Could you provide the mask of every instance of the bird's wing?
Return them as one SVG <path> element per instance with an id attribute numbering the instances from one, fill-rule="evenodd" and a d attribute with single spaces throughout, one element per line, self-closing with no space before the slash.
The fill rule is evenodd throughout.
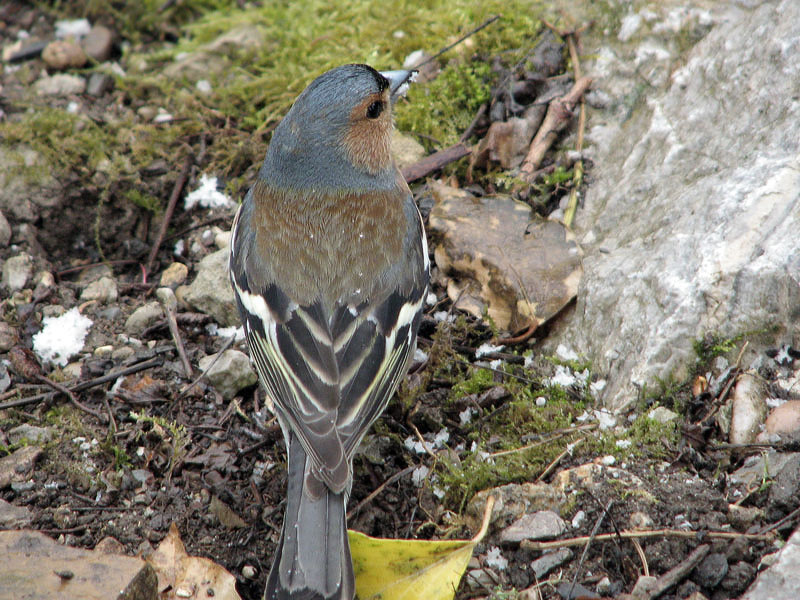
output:
<path id="1" fill-rule="evenodd" d="M 342 491 L 350 485 L 350 459 L 366 430 L 381 413 L 404 374 L 413 348 L 427 288 L 429 266 L 424 231 L 419 214 L 414 207 L 416 226 L 409 236 L 410 250 L 388 280 L 393 284 L 360 305 L 341 301 L 331 312 L 320 302 L 305 306 L 296 305 L 275 282 L 255 290 L 247 273 L 232 255 L 231 275 L 254 363 L 282 418 L 290 424 L 316 468 L 316 475 L 334 491 Z M 237 252 L 236 221 L 231 246 Z"/>

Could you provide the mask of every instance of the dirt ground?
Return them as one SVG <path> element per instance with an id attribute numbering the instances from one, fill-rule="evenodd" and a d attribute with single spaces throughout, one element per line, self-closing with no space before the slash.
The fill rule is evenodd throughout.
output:
<path id="1" fill-rule="evenodd" d="M 159 222 L 152 212 L 119 200 L 98 204 L 96 189 L 77 170 L 74 179 L 60 182 L 57 201 L 41 206 L 29 227 L 40 247 L 21 241 L 0 251 L 5 260 L 24 248 L 34 256 L 36 269 L 52 272 L 55 284 L 38 297 L 31 291 L 3 300 L 3 319 L 16 330 L 19 348 L 6 354 L 16 396 L 5 395 L 0 402 L 45 394 L 40 400 L 0 410 L 0 458 L 14 449 L 5 436 L 20 423 L 46 427 L 52 436 L 29 479 L 0 490 L 0 498 L 32 511 L 31 527 L 71 545 L 90 548 L 110 535 L 131 555 L 147 555 L 176 522 L 189 554 L 214 559 L 237 577 L 240 595 L 247 600 L 260 598 L 281 524 L 285 489 L 285 454 L 281 432 L 266 410 L 263 393 L 254 384 L 228 403 L 204 378 L 189 390 L 166 320 L 146 328 L 134 353 L 119 359 L 96 353 L 81 356 L 79 381 L 91 381 L 118 369 L 131 368 L 121 387 L 112 388 L 115 378 L 76 394 L 75 404 L 39 378 L 65 376 L 42 368 L 26 354 L 46 306 L 74 307 L 87 280 L 110 272 L 121 294 L 114 305 L 86 305 L 82 311 L 95 322 L 86 347 L 117 345 L 127 317 L 140 305 L 152 301 L 160 274 L 175 259 L 171 251 L 178 238 L 200 250 L 180 257 L 193 278 L 198 261 L 212 251 L 213 229 L 228 230 L 233 210 L 176 212 L 151 272 L 143 281 L 142 267 Z M 566 424 L 578 425 L 577 417 L 594 406 L 583 391 L 571 388 L 557 397 L 545 381 L 553 374 L 554 362 L 542 356 L 523 369 L 523 351 L 537 353 L 537 338 L 487 357 L 506 361 L 506 366 L 476 383 L 475 348 L 496 338 L 489 327 L 466 315 L 450 325 L 433 314 L 452 309 L 445 290 L 438 281 L 433 288 L 439 302 L 429 307 L 420 332 L 421 346 L 433 359 L 417 365 L 356 458 L 349 527 L 373 536 L 396 538 L 468 538 L 474 534 L 464 517 L 472 494 L 487 487 L 535 480 L 554 462 L 542 481 L 552 485 L 564 470 L 601 459 L 624 433 L 596 435 L 556 461 L 568 442 L 519 454 L 519 461 L 456 474 L 471 444 L 479 442 L 489 453 L 537 440 L 537 418 L 528 417 L 526 430 L 500 429 L 522 411 L 536 412 L 534 399 L 545 396 Z M 677 411 L 677 425 L 648 431 L 638 450 L 612 465 L 642 482 L 632 487 L 609 473 L 591 486 L 570 488 L 560 514 L 571 526 L 565 538 L 627 530 L 641 517 L 649 529 L 789 534 L 793 520 L 771 527 L 796 509 L 800 501 L 777 496 L 768 477 L 753 489 L 732 482 L 729 476 L 762 448 L 732 449 L 719 446 L 725 440 L 714 417 L 720 396 L 692 392 L 689 381 L 644 400 L 638 411 L 657 404 Z M 544 598 L 566 597 L 572 580 L 578 581 L 572 597 L 591 597 L 605 576 L 604 595 L 612 597 L 631 590 L 646 566 L 650 574 L 662 575 L 681 563 L 700 544 L 711 543 L 711 554 L 724 556 L 725 573 L 718 581 L 700 569 L 678 581 L 662 598 L 686 598 L 696 591 L 718 600 L 738 597 L 755 578 L 762 556 L 776 549 L 771 542 L 747 539 L 681 538 L 666 534 L 641 539 L 639 548 L 626 540 L 594 541 L 584 555 L 581 547 L 538 590 Z M 542 555 L 538 550 L 500 543 L 497 528 L 479 546 L 458 598 L 508 598 L 538 583 L 529 564 Z M 221 350 L 227 340 L 208 332 L 209 316 L 182 308 L 177 317 L 183 343 L 195 371 L 200 358 Z M 181 165 L 156 165 L 142 176 L 142 185 L 154 190 L 172 190 Z M 445 428 L 450 436 L 436 459 L 410 450 L 406 441 L 420 435 L 430 441 Z M 25 81 L 7 70 L 2 81 L 6 118 L 12 118 Z M 112 93 L 84 100 L 90 113 L 107 119 L 123 108 Z M 412 482 L 412 470 L 424 464 L 452 486 L 440 496 L 431 482 L 418 486 Z M 487 563 L 487 552 L 498 545 L 509 565 L 502 570 Z M 52 26 L 52 18 L 34 10 L 29 28 Z M 93 222 L 99 209 L 103 224 L 99 255 Z M 413 189 L 423 209 L 430 198 L 424 184 Z M 0 41 L 9 42 L 15 16 L 10 16 Z M 743 521 L 733 518 L 732 504 L 749 510 Z M 241 170 L 242 178 L 252 180 L 259 161 Z M 459 418 L 466 406 L 474 407 L 471 423 Z M 199 149 L 203 135 L 191 140 Z"/>

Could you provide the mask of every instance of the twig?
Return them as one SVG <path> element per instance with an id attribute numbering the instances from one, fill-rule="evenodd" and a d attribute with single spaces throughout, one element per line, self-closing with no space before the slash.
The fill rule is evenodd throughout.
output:
<path id="1" fill-rule="evenodd" d="M 779 528 L 785 524 L 792 521 L 796 517 L 800 516 L 800 508 L 798 508 L 793 511 L 778 521 L 770 525 L 763 527 L 758 533 L 768 533 L 773 531 Z"/>
<path id="2" fill-rule="evenodd" d="M 587 542 L 584 547 L 583 551 L 580 558 L 567 595 L 567 598 L 573 598 L 573 591 L 577 582 L 578 576 L 581 570 L 589 549 L 592 540 L 596 538 L 599 529 L 605 517 L 608 513 L 614 501 L 610 500 L 598 518 L 594 526 Z"/>
<path id="3" fill-rule="evenodd" d="M 412 465 L 394 474 L 385 481 L 366 497 L 362 500 L 353 508 L 347 513 L 347 520 L 352 519 L 354 515 L 358 513 L 362 508 L 376 497 L 387 487 L 406 475 L 412 472 L 417 466 Z"/>
<path id="4" fill-rule="evenodd" d="M 631 538 L 631 541 L 642 563 L 643 575 L 648 576 L 650 575 L 648 562 L 642 546 L 636 538 Z"/>
<path id="5" fill-rule="evenodd" d="M 236 336 L 234 335 L 230 336 L 211 362 L 203 372 L 195 379 L 181 390 L 176 398 L 177 399 L 182 397 L 199 382 L 214 365 L 220 357 L 222 353 L 230 347 L 234 343 Z"/>
<path id="6" fill-rule="evenodd" d="M 593 538 L 598 541 L 614 540 L 618 538 L 623 539 L 662 537 L 673 537 L 687 539 L 697 539 L 701 538 L 714 539 L 744 539 L 769 542 L 774 540 L 774 536 L 770 534 L 752 534 L 732 532 L 712 531 L 689 531 L 669 529 L 658 529 L 660 530 L 624 531 L 616 533 L 599 534 Z M 519 544 L 522 549 L 541 551 L 556 548 L 579 546 L 585 545 L 592 539 L 588 535 L 566 539 L 547 542 L 540 542 L 528 540 L 524 540 Z"/>
<path id="7" fill-rule="evenodd" d="M 102 422 L 106 422 L 106 418 L 99 412 L 85 405 L 78 400 L 70 389 L 42 375 L 37 375 L 36 379 L 49 386 L 58 392 L 65 394 L 67 396 L 71 403 L 84 412 L 93 416 Z"/>
<path id="8" fill-rule="evenodd" d="M 537 323 L 531 323 L 520 335 L 497 339 L 497 343 L 501 345 L 512 345 L 525 342 L 531 338 L 535 332 L 539 324 Z"/>
<path id="9" fill-rule="evenodd" d="M 419 161 L 402 169 L 402 174 L 406 181 L 409 183 L 422 178 L 431 173 L 445 166 L 470 154 L 472 151 L 460 142 L 454 145 L 423 158 Z"/>
<path id="10" fill-rule="evenodd" d="M 532 175 L 538 168 L 546 152 L 557 138 L 558 132 L 565 128 L 572 116 L 572 112 L 575 106 L 592 83 L 592 77 L 583 77 L 574 83 L 572 89 L 565 95 L 550 102 L 545 118 L 531 143 L 529 151 L 523 161 L 520 171 L 520 177 L 531 182 Z"/>
<path id="11" fill-rule="evenodd" d="M 414 66 L 415 70 L 431 62 L 454 47 L 473 35 L 501 18 L 502 15 L 495 15 L 486 20 L 485 22 L 463 35 L 455 41 L 441 49 L 435 54 L 419 64 Z"/>
<path id="12" fill-rule="evenodd" d="M 576 446 L 585 441 L 586 437 L 584 437 L 568 445 L 566 449 L 555 458 L 545 469 L 537 478 L 536 483 L 541 482 L 556 466 L 567 455 L 572 453 L 572 451 Z"/>
<path id="13" fill-rule="evenodd" d="M 178 353 L 181 362 L 187 379 L 190 380 L 193 378 L 193 372 L 191 364 L 189 360 L 182 340 L 174 311 L 167 301 L 162 303 L 165 312 L 167 323 Z"/>
<path id="14" fill-rule="evenodd" d="M 133 373 L 161 365 L 164 360 L 160 357 L 156 357 L 152 359 L 138 363 L 120 371 L 107 374 L 75 385 L 67 388 L 70 392 L 77 392 L 85 390 Z M 45 393 L 0 404 L 0 410 L 34 403 L 54 396 L 54 391 Z"/>
<path id="15" fill-rule="evenodd" d="M 170 223 L 176 205 L 186 183 L 195 157 L 189 153 L 185 158 L 181 173 L 176 181 L 161 223 L 158 235 L 148 257 L 144 270 L 146 274 L 150 273 L 153 263 L 158 252 Z"/>
<path id="16" fill-rule="evenodd" d="M 477 125 L 481 118 L 485 115 L 487 111 L 489 106 L 489 102 L 483 102 L 479 108 L 475 116 L 470 124 L 460 137 L 458 142 L 464 143 L 467 141 L 474 131 Z"/>
<path id="17" fill-rule="evenodd" d="M 574 165 L 573 176 L 573 184 L 570 195 L 564 215 L 564 225 L 570 229 L 577 209 L 578 197 L 578 193 L 583 180 L 583 162 L 581 158 L 577 159 Z M 586 124 L 586 117 L 585 100 L 583 95 L 581 95 L 576 145 L 576 152 L 580 155 L 583 149 L 584 135 Z M 576 81 L 580 80 L 582 75 L 575 37 L 576 33 L 570 33 L 567 37 L 568 46 L 573 67 L 574 75 Z"/>
<path id="18" fill-rule="evenodd" d="M 655 586 L 650 592 L 649 598 L 656 598 L 684 579 L 706 556 L 710 552 L 711 544 L 703 544 L 694 549 L 687 558 L 663 575 L 659 577 Z"/>

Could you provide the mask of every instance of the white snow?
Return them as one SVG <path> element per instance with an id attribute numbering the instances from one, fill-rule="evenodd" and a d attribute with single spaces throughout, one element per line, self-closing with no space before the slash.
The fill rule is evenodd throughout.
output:
<path id="1" fill-rule="evenodd" d="M 499 548 L 493 545 L 487 552 L 485 562 L 488 567 L 498 569 L 496 570 L 502 571 L 506 569 L 508 565 L 508 560 L 502 556 L 502 554 Z"/>
<path id="2" fill-rule="evenodd" d="M 81 351 L 92 323 L 90 319 L 80 314 L 76 306 L 59 317 L 44 317 L 42 331 L 33 336 L 33 350 L 41 360 L 52 362 L 60 366 L 67 365 L 69 358 Z"/>
<path id="3" fill-rule="evenodd" d="M 190 210 L 199 204 L 203 208 L 209 208 L 226 207 L 232 205 L 233 201 L 227 196 L 217 189 L 218 181 L 216 177 L 202 174 L 200 180 L 200 184 L 198 188 L 187 195 L 185 199 L 184 206 L 185 210 Z"/>

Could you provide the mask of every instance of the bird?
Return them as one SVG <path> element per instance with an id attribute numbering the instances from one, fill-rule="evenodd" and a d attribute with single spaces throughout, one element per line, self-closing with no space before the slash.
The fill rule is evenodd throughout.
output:
<path id="1" fill-rule="evenodd" d="M 301 93 L 275 129 L 259 172 L 233 220 L 230 250 L 230 277 L 253 363 L 282 430 L 287 452 L 287 495 L 283 525 L 265 589 L 264 600 L 352 600 L 355 595 L 354 573 L 347 534 L 346 506 L 353 482 L 353 456 L 366 432 L 380 416 L 409 368 L 429 287 L 430 263 L 423 220 L 391 152 L 393 102 L 412 75 L 409 71 L 380 72 L 365 64 L 347 64 L 322 73 Z"/>

